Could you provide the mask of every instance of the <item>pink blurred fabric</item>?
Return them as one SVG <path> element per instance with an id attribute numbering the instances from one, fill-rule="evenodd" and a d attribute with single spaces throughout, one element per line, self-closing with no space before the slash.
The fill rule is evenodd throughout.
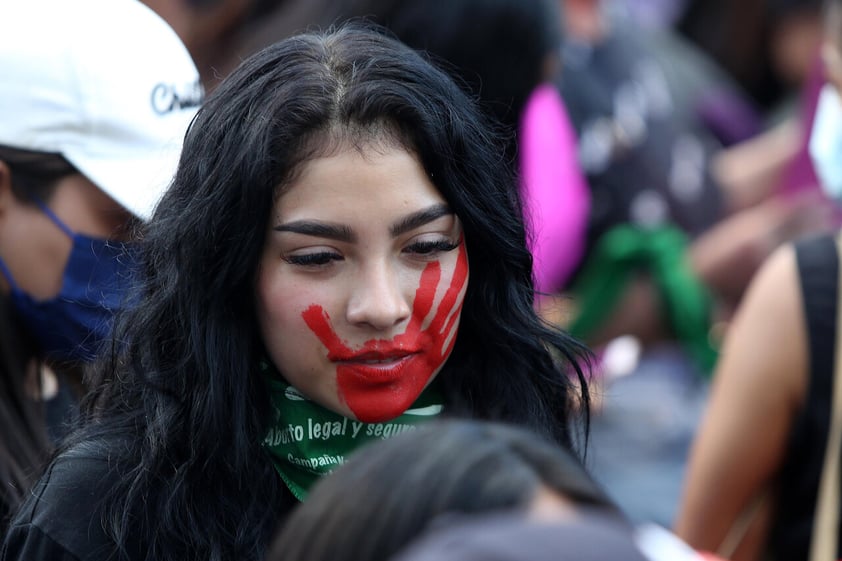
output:
<path id="1" fill-rule="evenodd" d="M 819 54 L 816 53 L 808 76 L 802 88 L 800 97 L 799 116 L 803 129 L 803 135 L 799 152 L 784 173 L 779 190 L 786 195 L 790 195 L 807 190 L 819 190 L 817 177 L 814 170 L 808 149 L 809 137 L 815 115 L 819 93 L 825 81 L 822 63 Z"/>
<path id="2" fill-rule="evenodd" d="M 800 98 L 799 117 L 803 134 L 799 151 L 784 171 L 778 189 L 778 194 L 783 197 L 796 197 L 812 191 L 823 199 L 828 206 L 833 209 L 833 224 L 837 227 L 842 227 L 842 208 L 835 202 L 827 197 L 820 186 L 809 152 L 809 140 L 816 113 L 819 94 L 826 81 L 824 69 L 819 52 L 816 52 L 810 73 L 802 87 Z"/>
<path id="3" fill-rule="evenodd" d="M 576 135 L 559 92 L 551 83 L 537 87 L 528 100 L 520 122 L 519 141 L 521 189 L 534 264 L 533 272 L 536 290 L 546 293 L 556 292 L 564 287 L 583 255 L 590 207 L 590 193 L 585 177 L 578 163 Z"/>

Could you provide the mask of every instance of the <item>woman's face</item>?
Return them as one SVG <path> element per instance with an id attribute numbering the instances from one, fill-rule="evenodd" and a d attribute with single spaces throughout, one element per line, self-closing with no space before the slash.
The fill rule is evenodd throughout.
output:
<path id="1" fill-rule="evenodd" d="M 257 277 L 257 313 L 263 338 L 271 359 L 287 381 L 310 399 L 342 415 L 371 423 L 395 418 L 407 410 L 442 367 L 453 348 L 468 279 L 468 265 L 461 225 L 414 155 L 398 147 L 358 151 L 353 148 L 305 163 L 296 181 L 278 199 L 271 219 Z"/>

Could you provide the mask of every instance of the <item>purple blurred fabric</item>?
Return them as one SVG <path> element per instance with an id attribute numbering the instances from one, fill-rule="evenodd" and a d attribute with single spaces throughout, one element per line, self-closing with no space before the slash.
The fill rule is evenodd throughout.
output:
<path id="1" fill-rule="evenodd" d="M 799 115 L 804 132 L 799 153 L 790 165 L 781 181 L 780 190 L 782 194 L 789 194 L 805 190 L 818 188 L 818 180 L 811 161 L 808 150 L 809 134 L 813 125 L 819 93 L 825 81 L 822 64 L 819 56 L 817 54 L 801 93 L 800 100 Z"/>
<path id="2" fill-rule="evenodd" d="M 825 199 L 827 203 L 835 209 L 834 216 L 834 222 L 836 226 L 842 226 L 842 209 L 833 201 L 824 196 L 811 160 L 808 149 L 810 134 L 814 121 L 819 94 L 826 81 L 820 56 L 817 51 L 807 79 L 802 89 L 800 98 L 799 117 L 803 132 L 800 149 L 784 173 L 779 184 L 778 193 L 784 197 L 798 196 L 808 192 L 814 192 Z"/>
<path id="3" fill-rule="evenodd" d="M 743 98 L 726 89 L 717 89 L 702 93 L 696 107 L 697 114 L 705 125 L 724 146 L 729 146 L 748 139 L 761 132 L 763 125 L 761 115 Z"/>

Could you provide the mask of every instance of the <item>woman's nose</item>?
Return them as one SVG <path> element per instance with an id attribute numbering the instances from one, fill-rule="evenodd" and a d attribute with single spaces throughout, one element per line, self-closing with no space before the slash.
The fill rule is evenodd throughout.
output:
<path id="1" fill-rule="evenodd" d="M 403 285 L 400 275 L 387 263 L 377 263 L 365 268 L 353 281 L 346 314 L 348 322 L 354 324 L 363 324 L 381 330 L 390 328 L 407 319 L 411 314 L 411 297 L 412 291 Z"/>

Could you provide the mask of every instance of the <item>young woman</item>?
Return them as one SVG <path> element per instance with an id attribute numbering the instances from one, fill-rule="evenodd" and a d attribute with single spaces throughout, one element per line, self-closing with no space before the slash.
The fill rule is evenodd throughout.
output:
<path id="1" fill-rule="evenodd" d="M 142 279 L 133 308 L 118 320 L 111 357 L 102 364 L 86 407 L 86 423 L 66 444 L 19 513 L 5 541 L 2 559 L 97 559 L 113 554 L 128 560 L 261 560 L 279 519 L 306 497 L 310 485 L 364 441 L 387 437 L 440 414 L 503 420 L 525 426 L 567 448 L 573 445 L 571 416 L 588 412 L 586 382 L 580 365 L 587 352 L 568 337 L 543 325 L 534 313 L 531 264 L 514 184 L 494 136 L 469 98 L 444 74 L 413 51 L 376 30 L 349 26 L 329 33 L 295 36 L 253 55 L 213 92 L 189 129 L 174 182 L 158 206 L 141 246 Z"/>

